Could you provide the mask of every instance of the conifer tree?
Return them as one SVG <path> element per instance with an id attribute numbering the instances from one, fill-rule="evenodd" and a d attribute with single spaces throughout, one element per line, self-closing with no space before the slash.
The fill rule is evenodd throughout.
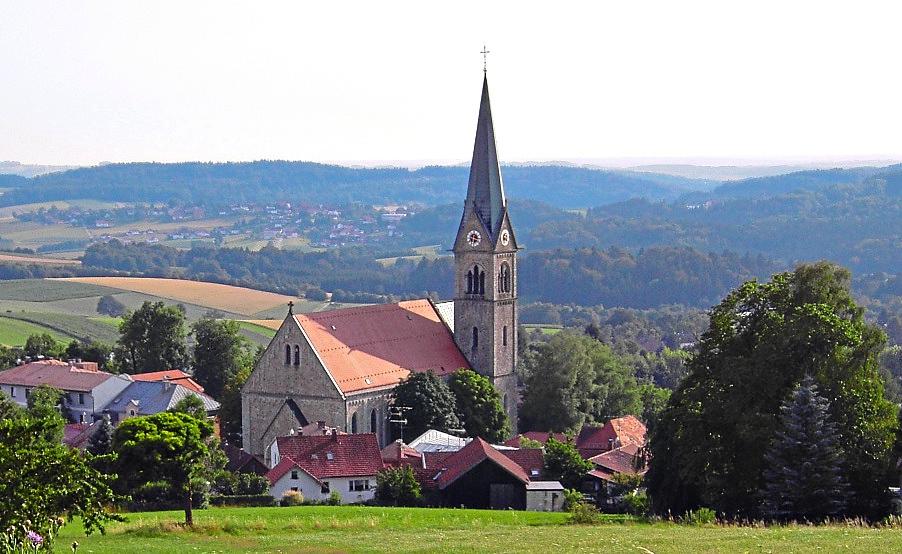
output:
<path id="1" fill-rule="evenodd" d="M 104 416 L 98 424 L 98 427 L 91 436 L 88 443 L 87 451 L 93 455 L 97 456 L 109 454 L 112 450 L 113 435 L 114 431 L 108 416 Z"/>
<path id="2" fill-rule="evenodd" d="M 845 496 L 847 489 L 842 472 L 842 454 L 838 443 L 839 437 L 836 426 L 829 418 L 829 402 L 819 394 L 814 379 L 806 375 L 781 408 L 781 426 L 765 456 L 764 487 L 762 491 L 762 512 L 768 519 L 783 520 L 798 520 L 816 522 L 842 514 L 845 508 Z"/>

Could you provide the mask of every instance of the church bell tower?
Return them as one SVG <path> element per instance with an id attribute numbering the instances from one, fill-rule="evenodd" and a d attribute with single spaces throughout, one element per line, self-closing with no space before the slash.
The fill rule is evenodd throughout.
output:
<path id="1" fill-rule="evenodd" d="M 473 370 L 491 379 L 500 395 L 514 432 L 517 426 L 517 384 L 514 370 L 517 360 L 517 244 L 509 216 L 496 149 L 486 75 L 483 85 L 474 148 L 463 214 L 453 249 L 455 262 L 454 330 L 456 342 L 470 363 Z"/>

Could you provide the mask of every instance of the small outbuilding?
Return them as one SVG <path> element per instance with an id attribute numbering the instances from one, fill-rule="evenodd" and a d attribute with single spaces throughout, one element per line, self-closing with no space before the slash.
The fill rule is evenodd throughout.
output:
<path id="1" fill-rule="evenodd" d="M 562 511 L 564 500 L 564 487 L 559 481 L 530 481 L 526 486 L 526 509 L 530 511 Z"/>

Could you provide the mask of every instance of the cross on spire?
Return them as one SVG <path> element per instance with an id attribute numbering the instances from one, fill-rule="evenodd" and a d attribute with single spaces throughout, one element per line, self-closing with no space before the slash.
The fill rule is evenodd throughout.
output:
<path id="1" fill-rule="evenodd" d="M 484 73 L 487 73 L 487 55 L 490 53 L 484 43 L 483 49 L 480 53 L 483 55 L 484 61 Z"/>

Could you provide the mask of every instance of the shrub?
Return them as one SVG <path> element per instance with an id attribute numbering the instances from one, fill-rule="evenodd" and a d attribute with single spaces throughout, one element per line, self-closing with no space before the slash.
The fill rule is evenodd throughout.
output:
<path id="1" fill-rule="evenodd" d="M 328 500 L 326 501 L 327 505 L 334 506 L 341 505 L 342 501 L 342 497 L 338 491 L 331 491 Z"/>
<path id="2" fill-rule="evenodd" d="M 304 496 L 298 491 L 294 491 L 292 490 L 285 493 L 282 498 L 280 502 L 281 506 L 285 507 L 294 506 L 301 506 L 304 502 Z"/>
<path id="3" fill-rule="evenodd" d="M 683 517 L 683 522 L 692 525 L 709 525 L 716 522 L 716 513 L 713 509 L 705 507 L 701 507 L 696 510 L 689 510 Z"/>
<path id="4" fill-rule="evenodd" d="M 251 473 L 238 473 L 237 480 L 236 493 L 239 495 L 263 495 L 269 492 L 269 482 L 267 478 L 263 476 Z"/>
<path id="5" fill-rule="evenodd" d="M 410 466 L 395 468 L 388 468 L 377 473 L 377 485 L 375 496 L 377 503 L 384 506 L 417 506 L 421 501 L 421 488 Z"/>
<path id="6" fill-rule="evenodd" d="M 649 500 L 645 491 L 634 491 L 623 496 L 622 503 L 624 511 L 629 514 L 639 516 L 646 515 L 649 510 Z"/>
<path id="7" fill-rule="evenodd" d="M 585 502 L 577 502 L 570 510 L 569 523 L 574 524 L 593 524 L 598 522 L 600 518 L 599 512 L 596 506 Z"/>
<path id="8" fill-rule="evenodd" d="M 579 491 L 575 489 L 565 489 L 564 494 L 564 509 L 567 511 L 571 511 L 584 501 L 584 495 Z"/>

